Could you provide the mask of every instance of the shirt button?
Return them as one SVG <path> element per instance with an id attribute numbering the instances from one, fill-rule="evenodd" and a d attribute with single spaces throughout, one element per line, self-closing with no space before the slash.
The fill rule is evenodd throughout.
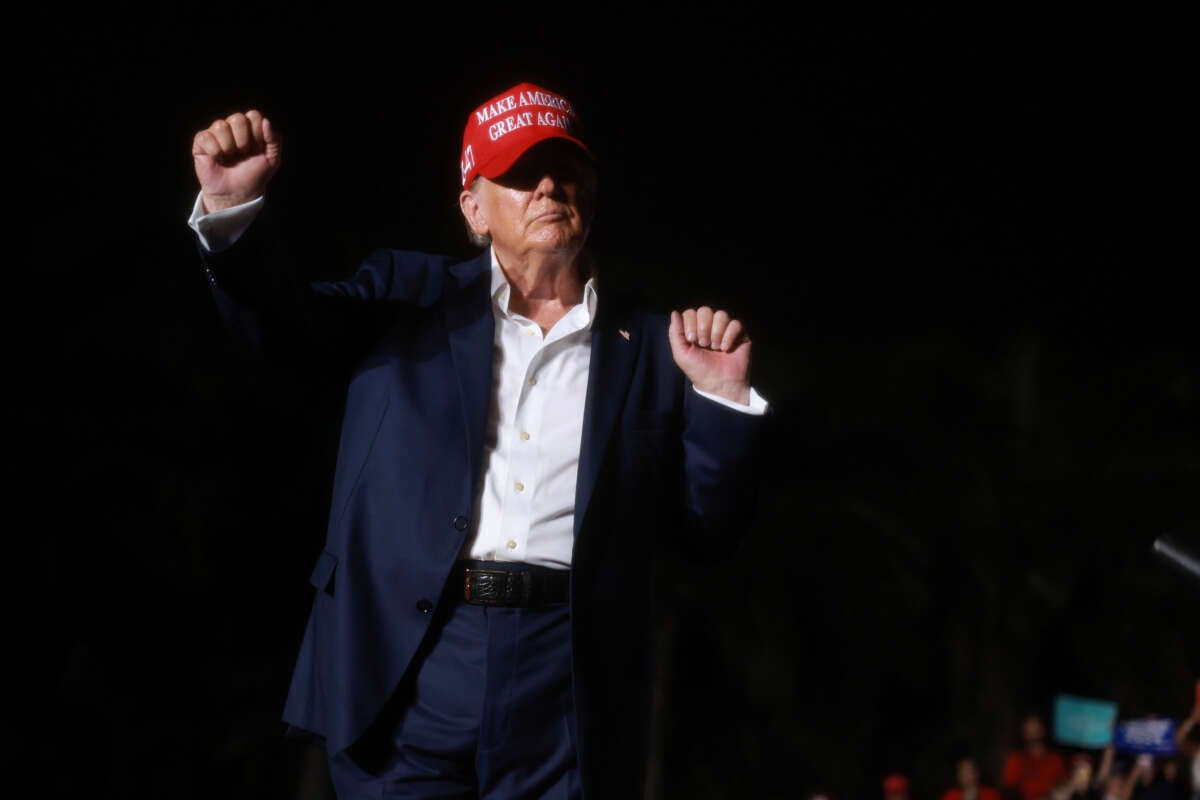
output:
<path id="1" fill-rule="evenodd" d="M 530 386 L 531 385 L 536 385 L 537 381 L 537 377 L 530 377 L 528 381 Z"/>
<path id="2" fill-rule="evenodd" d="M 521 432 L 520 435 L 520 439 L 524 441 L 526 441 L 530 439 L 530 434 L 527 432 Z"/>
<path id="3" fill-rule="evenodd" d="M 517 548 L 517 542 L 511 539 L 507 541 L 506 546 L 511 550 Z"/>
<path id="4" fill-rule="evenodd" d="M 530 328 L 526 330 L 526 335 L 529 336 L 533 336 L 535 332 L 534 329 Z"/>
<path id="5" fill-rule="evenodd" d="M 521 482 L 516 482 L 515 484 L 515 488 L 517 492 L 523 492 L 524 488 L 525 488 L 523 483 Z"/>
<path id="6" fill-rule="evenodd" d="M 424 614 L 427 614 L 431 612 L 433 608 L 433 604 L 428 600 L 423 598 L 416 603 L 417 610 Z"/>
<path id="7" fill-rule="evenodd" d="M 456 515 L 453 519 L 452 523 L 454 528 L 459 531 L 464 531 L 468 526 L 468 519 L 462 515 Z"/>

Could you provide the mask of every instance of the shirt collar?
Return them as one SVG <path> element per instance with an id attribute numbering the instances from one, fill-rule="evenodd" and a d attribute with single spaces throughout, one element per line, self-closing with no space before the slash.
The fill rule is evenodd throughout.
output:
<path id="1" fill-rule="evenodd" d="M 507 279 L 492 248 L 490 252 L 491 262 L 491 296 L 499 309 L 506 317 L 509 313 L 510 287 Z M 587 316 L 586 327 L 590 328 L 595 316 L 597 298 L 596 281 L 593 276 L 585 284 L 581 301 L 585 308 Z"/>

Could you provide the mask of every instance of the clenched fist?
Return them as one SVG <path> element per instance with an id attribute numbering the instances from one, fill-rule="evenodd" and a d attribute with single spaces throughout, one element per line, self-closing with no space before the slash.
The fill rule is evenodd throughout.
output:
<path id="1" fill-rule="evenodd" d="M 698 309 L 671 312 L 668 333 L 673 359 L 696 388 L 742 404 L 750 403 L 749 375 L 751 343 L 743 328 L 741 321 L 733 318 L 725 311 L 703 306 Z"/>
<path id="2" fill-rule="evenodd" d="M 200 184 L 204 208 L 209 213 L 244 203 L 261 196 L 281 164 L 281 139 L 268 120 L 259 111 L 253 109 L 216 120 L 207 128 L 195 134 L 192 149 L 195 171 Z"/>

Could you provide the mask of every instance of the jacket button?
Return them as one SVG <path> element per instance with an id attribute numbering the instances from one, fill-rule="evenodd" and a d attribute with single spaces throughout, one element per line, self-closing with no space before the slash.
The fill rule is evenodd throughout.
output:
<path id="1" fill-rule="evenodd" d="M 453 518 L 453 527 L 459 531 L 465 531 L 469 522 L 466 516 L 458 515 Z"/>
<path id="2" fill-rule="evenodd" d="M 417 610 L 424 614 L 427 614 L 431 612 L 433 608 L 433 604 L 427 599 L 421 599 L 416 604 Z"/>

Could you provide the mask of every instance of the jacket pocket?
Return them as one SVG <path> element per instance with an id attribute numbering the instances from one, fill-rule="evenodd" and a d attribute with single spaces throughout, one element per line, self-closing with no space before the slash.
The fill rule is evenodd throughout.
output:
<path id="1" fill-rule="evenodd" d="M 338 560 L 336 556 L 327 550 L 323 550 L 318 558 L 310 576 L 310 582 L 312 586 L 332 596 L 334 592 L 334 579 Z"/>

